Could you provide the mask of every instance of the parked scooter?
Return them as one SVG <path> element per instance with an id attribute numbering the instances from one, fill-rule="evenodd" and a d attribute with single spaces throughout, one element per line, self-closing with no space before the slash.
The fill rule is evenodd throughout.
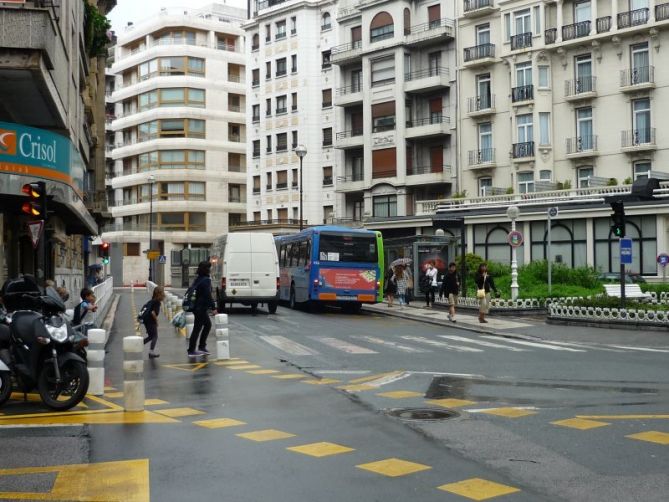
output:
<path id="1" fill-rule="evenodd" d="M 86 337 L 76 333 L 64 316 L 65 306 L 60 297 L 52 288 L 47 288 L 45 295 L 31 276 L 25 276 L 21 279 L 8 281 L 2 288 L 2 296 L 5 309 L 4 322 L 0 327 L 0 406 L 7 401 L 13 388 L 26 393 L 36 388 L 43 402 L 49 407 L 56 410 L 68 410 L 82 401 L 88 389 L 89 379 L 85 356 Z"/>

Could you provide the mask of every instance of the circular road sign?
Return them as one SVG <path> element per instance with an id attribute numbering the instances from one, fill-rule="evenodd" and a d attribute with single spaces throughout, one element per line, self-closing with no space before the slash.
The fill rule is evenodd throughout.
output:
<path id="1" fill-rule="evenodd" d="M 513 231 L 508 234 L 507 238 L 507 242 L 513 247 L 518 247 L 522 245 L 523 243 L 523 236 L 521 232 L 519 231 Z"/>
<path id="2" fill-rule="evenodd" d="M 664 267 L 668 264 L 669 264 L 669 255 L 665 253 L 662 253 L 657 256 L 657 263 Z"/>
<path id="3" fill-rule="evenodd" d="M 548 209 L 548 213 L 551 218 L 553 218 L 557 216 L 558 214 L 558 207 L 551 207 Z"/>

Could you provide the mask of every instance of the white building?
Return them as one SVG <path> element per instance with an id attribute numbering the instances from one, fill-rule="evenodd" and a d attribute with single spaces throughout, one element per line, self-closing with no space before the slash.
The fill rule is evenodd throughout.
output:
<path id="1" fill-rule="evenodd" d="M 118 37 L 112 70 L 117 79 L 111 100 L 115 103 L 115 119 L 110 126 L 115 134 L 113 191 L 112 214 L 115 223 L 106 229 L 103 238 L 123 248 L 122 271 L 117 259 L 111 263 L 117 275 L 122 273 L 122 283 L 146 280 L 150 272 L 145 251 L 151 248 L 167 258 L 165 264 L 154 263 L 154 280 L 167 284 L 175 282 L 180 274 L 179 251 L 185 247 L 205 248 L 210 246 L 216 236 L 227 233 L 229 226 L 244 220 L 246 211 L 246 77 L 243 30 L 239 27 L 245 16 L 245 11 L 220 4 L 213 4 L 206 9 L 173 11 L 164 9 L 139 24 L 128 26 Z"/>
<path id="2" fill-rule="evenodd" d="M 335 170 L 337 154 L 333 147 L 335 120 L 333 96 L 336 85 L 336 73 L 330 61 L 331 48 L 337 44 L 336 2 L 331 0 L 314 1 L 310 0 L 271 0 L 252 3 L 251 20 L 245 24 L 247 61 L 249 76 L 247 80 L 247 128 L 249 137 L 247 155 L 250 160 L 247 181 L 249 226 L 268 223 L 273 231 L 287 231 L 298 227 L 300 216 L 300 188 L 303 196 L 303 218 L 305 225 L 321 224 L 335 216 Z M 307 153 L 303 160 L 302 183 L 300 187 L 300 162 L 293 151 L 298 144 L 306 146 Z"/>

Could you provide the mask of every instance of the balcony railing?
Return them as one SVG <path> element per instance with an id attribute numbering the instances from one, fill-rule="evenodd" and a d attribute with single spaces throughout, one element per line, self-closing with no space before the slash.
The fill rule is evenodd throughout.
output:
<path id="1" fill-rule="evenodd" d="M 331 176 L 324 176 L 323 179 L 323 186 L 329 186 L 333 185 L 333 177 Z"/>
<path id="2" fill-rule="evenodd" d="M 656 5 L 655 8 L 655 17 L 656 21 L 660 21 L 669 19 L 669 3 L 665 3 L 665 4 Z"/>
<path id="3" fill-rule="evenodd" d="M 258 80 L 253 80 L 252 83 L 252 87 L 258 87 L 260 85 L 260 81 Z"/>
<path id="4" fill-rule="evenodd" d="M 436 114 L 429 117 L 412 120 L 406 120 L 406 128 L 419 127 L 427 125 L 450 123 L 450 118 L 446 116 L 440 114 L 438 115 Z"/>
<path id="5" fill-rule="evenodd" d="M 609 32 L 611 28 L 611 16 L 605 16 L 603 17 L 597 18 L 596 23 L 596 29 L 597 33 L 602 33 Z"/>
<path id="6" fill-rule="evenodd" d="M 592 76 L 584 76 L 579 78 L 565 81 L 565 97 L 575 96 L 581 94 L 595 92 L 596 90 L 596 77 Z"/>
<path id="7" fill-rule="evenodd" d="M 243 79 L 241 75 L 229 74 L 228 77 L 228 82 L 241 83 L 243 82 Z"/>
<path id="8" fill-rule="evenodd" d="M 361 168 L 360 170 L 349 172 L 346 176 L 340 177 L 337 178 L 339 183 L 340 182 L 356 182 L 363 181 L 364 179 L 364 173 Z"/>
<path id="9" fill-rule="evenodd" d="M 336 139 L 338 140 L 342 140 L 348 138 L 360 136 L 362 136 L 363 132 L 362 128 L 358 128 L 350 130 L 336 133 Z"/>
<path id="10" fill-rule="evenodd" d="M 440 28 L 448 28 L 451 33 L 454 25 L 453 20 L 446 18 L 439 19 L 416 25 L 412 26 L 403 33 L 406 35 L 413 35 L 423 33 L 427 33 L 433 30 Z"/>
<path id="11" fill-rule="evenodd" d="M 487 58 L 491 58 L 495 56 L 495 44 L 488 43 L 466 48 L 464 50 L 464 62 L 468 62 L 482 59 Z"/>
<path id="12" fill-rule="evenodd" d="M 276 189 L 278 190 L 287 189 L 288 187 L 288 183 L 286 182 L 277 182 L 276 185 Z"/>
<path id="13" fill-rule="evenodd" d="M 342 87 L 336 89 L 336 96 L 342 96 L 355 93 L 358 93 L 362 91 L 362 86 L 361 82 L 350 86 Z"/>
<path id="14" fill-rule="evenodd" d="M 407 166 L 407 175 L 411 176 L 414 175 L 419 175 L 435 173 L 441 173 L 448 170 L 450 166 L 440 164 L 436 165 L 428 164 L 429 165 L 411 166 Z"/>
<path id="15" fill-rule="evenodd" d="M 331 56 L 332 60 L 344 59 L 351 56 L 361 53 L 362 46 L 362 41 L 360 40 L 338 45 L 331 48 Z"/>
<path id="16" fill-rule="evenodd" d="M 218 50 L 221 50 L 231 52 L 238 52 L 238 51 L 235 44 L 232 44 L 224 42 L 218 42 L 217 47 Z"/>
<path id="17" fill-rule="evenodd" d="M 483 95 L 475 97 L 468 98 L 468 112 L 471 113 L 479 112 L 493 109 L 495 105 L 495 94 L 489 95 Z"/>
<path id="18" fill-rule="evenodd" d="M 591 27 L 591 21 L 588 20 L 568 25 L 562 26 L 562 37 L 563 41 L 566 41 L 587 36 L 589 35 Z"/>
<path id="19" fill-rule="evenodd" d="M 393 121 L 393 123 L 383 124 L 373 126 L 372 131 L 374 133 L 383 132 L 388 131 L 395 130 L 396 125 Z"/>
<path id="20" fill-rule="evenodd" d="M 566 138 L 566 148 L 567 154 L 575 154 L 584 152 L 595 151 L 597 150 L 597 135 L 584 135 L 573 138 Z"/>
<path id="21" fill-rule="evenodd" d="M 623 131 L 621 133 L 621 145 L 623 148 L 627 148 L 645 145 L 655 145 L 655 128 L 645 128 L 643 129 L 638 129 Z"/>
<path id="22" fill-rule="evenodd" d="M 405 81 L 409 81 L 416 80 L 438 76 L 444 76 L 448 77 L 449 73 L 448 68 L 442 67 L 436 67 L 432 68 L 414 71 L 409 73 L 405 73 Z"/>
<path id="23" fill-rule="evenodd" d="M 285 114 L 287 113 L 287 109 L 286 107 L 282 107 L 280 108 L 276 108 L 275 113 L 277 115 Z"/>
<path id="24" fill-rule="evenodd" d="M 495 161 L 495 148 L 486 148 L 488 149 L 474 150 L 468 152 L 468 165 L 473 166 L 487 164 L 493 164 Z"/>
<path id="25" fill-rule="evenodd" d="M 556 42 L 557 38 L 557 28 L 550 28 L 545 30 L 545 44 L 548 45 L 553 44 Z"/>
<path id="26" fill-rule="evenodd" d="M 255 123 L 259 122 L 260 120 L 260 116 L 258 115 L 253 115 L 252 118 L 252 122 Z"/>
<path id="27" fill-rule="evenodd" d="M 483 8 L 490 7 L 494 4 L 492 0 L 464 0 L 464 12 L 469 12 Z"/>
<path id="28" fill-rule="evenodd" d="M 619 29 L 642 25 L 647 23 L 649 18 L 649 8 L 642 8 L 635 10 L 619 13 L 617 17 L 617 24 Z"/>
<path id="29" fill-rule="evenodd" d="M 532 46 L 532 33 L 530 32 L 520 34 L 511 36 L 511 50 L 515 50 L 530 47 Z"/>
<path id="30" fill-rule="evenodd" d="M 255 150 L 252 152 L 252 156 L 255 158 L 261 157 L 260 156 L 260 150 Z"/>
<path id="31" fill-rule="evenodd" d="M 625 87 L 650 83 L 654 83 L 654 66 L 648 66 L 646 67 L 639 67 L 626 70 L 621 70 L 620 75 L 620 83 L 621 87 Z"/>
<path id="32" fill-rule="evenodd" d="M 252 189 L 252 193 L 255 195 L 259 194 L 261 193 L 261 189 L 259 187 L 255 187 Z"/>
<path id="33" fill-rule="evenodd" d="M 254 227 L 268 225 L 281 225 L 300 226 L 300 219 L 280 218 L 275 219 L 261 220 L 254 221 L 236 222 L 230 222 L 230 227 Z M 303 219 L 303 223 L 306 227 L 307 222 Z"/>
<path id="34" fill-rule="evenodd" d="M 527 85 L 523 86 L 520 86 L 512 88 L 512 102 L 516 103 L 515 102 L 531 100 L 533 99 L 533 85 Z"/>
<path id="35" fill-rule="evenodd" d="M 514 159 L 523 158 L 534 157 L 534 144 L 533 140 L 528 142 L 516 143 L 512 145 L 512 156 Z"/>

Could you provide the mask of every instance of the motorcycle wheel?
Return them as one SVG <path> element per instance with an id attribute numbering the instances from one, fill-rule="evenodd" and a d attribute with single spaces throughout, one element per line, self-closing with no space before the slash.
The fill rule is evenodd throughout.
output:
<path id="1" fill-rule="evenodd" d="M 12 387 L 11 376 L 11 372 L 4 371 L 0 373 L 0 406 L 4 405 L 9 398 L 11 394 Z"/>
<path id="2" fill-rule="evenodd" d="M 87 392 L 89 384 L 89 377 L 86 365 L 78 361 L 68 361 L 60 368 L 61 378 L 61 382 L 57 384 L 53 367 L 50 363 L 40 374 L 38 384 L 38 390 L 42 400 L 48 407 L 60 411 L 67 410 L 75 406 L 82 401 Z"/>

